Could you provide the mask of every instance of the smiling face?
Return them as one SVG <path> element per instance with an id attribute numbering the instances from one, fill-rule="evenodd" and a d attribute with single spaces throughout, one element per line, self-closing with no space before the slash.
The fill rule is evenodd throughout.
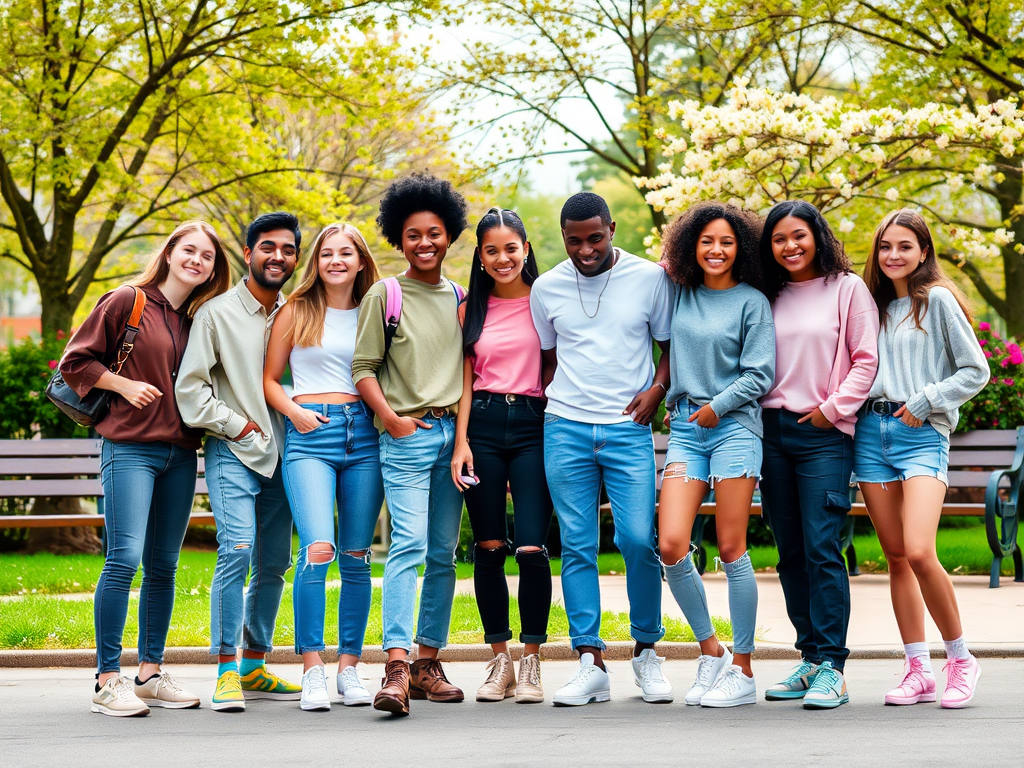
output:
<path id="1" fill-rule="evenodd" d="M 738 251 L 737 237 L 727 220 L 720 218 L 709 222 L 701 231 L 696 244 L 696 257 L 698 264 L 705 273 L 705 283 L 711 287 L 730 287 L 737 282 L 731 277 Z"/>
<path id="2" fill-rule="evenodd" d="M 404 223 L 402 234 L 402 251 L 411 268 L 407 273 L 409 277 L 436 282 L 435 276 L 439 276 L 441 265 L 450 244 L 450 240 L 444 222 L 441 217 L 429 210 L 411 214 Z"/>
<path id="3" fill-rule="evenodd" d="M 583 221 L 575 221 L 567 219 L 562 230 L 564 245 L 568 256 L 580 274 L 588 277 L 600 274 L 610 268 L 614 262 L 614 253 L 613 240 L 615 229 L 615 221 L 608 224 L 603 223 L 599 215 Z"/>
<path id="4" fill-rule="evenodd" d="M 801 282 L 822 276 L 816 257 L 816 244 L 809 224 L 800 218 L 791 216 L 782 219 L 776 224 L 772 233 L 771 242 L 774 259 L 789 273 L 789 279 L 795 282 Z"/>
<path id="5" fill-rule="evenodd" d="M 881 270 L 899 289 L 925 260 L 927 254 L 922 249 L 915 231 L 901 225 L 892 225 L 885 230 L 878 241 L 878 265 Z"/>
<path id="6" fill-rule="evenodd" d="M 184 234 L 173 247 L 167 259 L 170 276 L 188 286 L 194 288 L 208 281 L 213 274 L 216 256 L 215 246 L 208 235 L 200 229 Z"/>
<path id="7" fill-rule="evenodd" d="M 480 257 L 482 266 L 489 276 L 498 284 L 509 285 L 522 281 L 522 270 L 529 251 L 529 243 L 524 243 L 518 233 L 506 226 L 498 226 L 490 229 L 483 236 L 480 248 Z"/>
<path id="8" fill-rule="evenodd" d="M 319 276 L 326 286 L 339 287 L 353 283 L 364 266 L 352 237 L 338 231 L 324 238 L 317 255 Z"/>
<path id="9" fill-rule="evenodd" d="M 246 248 L 243 253 L 250 270 L 250 274 L 257 284 L 268 290 L 279 290 L 291 276 L 296 266 L 297 252 L 294 233 L 286 228 L 261 233 L 253 250 Z"/>

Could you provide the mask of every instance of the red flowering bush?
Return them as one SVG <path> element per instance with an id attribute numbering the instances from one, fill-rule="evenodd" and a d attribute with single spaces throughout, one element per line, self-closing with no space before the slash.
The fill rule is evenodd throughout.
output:
<path id="1" fill-rule="evenodd" d="M 978 324 L 977 337 L 990 367 L 990 381 L 982 391 L 962 407 L 957 431 L 966 431 L 972 429 L 1009 429 L 1024 425 L 1024 353 L 1019 345 L 1013 339 L 1004 339 L 992 329 L 989 323 L 982 322 Z"/>

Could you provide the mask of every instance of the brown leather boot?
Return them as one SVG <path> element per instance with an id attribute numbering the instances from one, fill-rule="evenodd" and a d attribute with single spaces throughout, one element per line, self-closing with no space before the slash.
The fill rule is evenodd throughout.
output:
<path id="1" fill-rule="evenodd" d="M 375 709 L 388 712 L 397 715 L 409 715 L 410 679 L 410 664 L 404 660 L 393 660 L 386 663 L 385 676 L 382 680 L 382 686 L 374 698 L 373 705 Z"/>
<path id="2" fill-rule="evenodd" d="M 418 659 L 410 665 L 411 676 L 410 697 L 414 699 L 425 699 L 435 702 L 462 702 L 464 698 L 463 691 L 448 681 L 445 675 L 440 662 L 436 659 Z"/>

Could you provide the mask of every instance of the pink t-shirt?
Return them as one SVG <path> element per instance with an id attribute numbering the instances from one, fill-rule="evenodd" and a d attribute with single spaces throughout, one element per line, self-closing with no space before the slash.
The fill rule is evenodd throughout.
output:
<path id="1" fill-rule="evenodd" d="M 473 391 L 486 391 L 503 394 L 518 394 L 538 397 L 542 395 L 541 376 L 542 362 L 540 340 L 532 320 L 529 295 L 515 299 L 504 299 L 489 297 L 486 319 L 480 337 L 474 345 L 473 371 L 475 376 Z"/>
<path id="2" fill-rule="evenodd" d="M 878 365 L 877 342 L 879 323 L 877 307 L 864 282 L 853 273 L 828 278 L 818 278 L 801 282 L 787 282 L 772 305 L 776 344 L 775 379 L 772 388 L 761 400 L 762 408 L 781 408 L 805 415 L 820 406 L 823 415 L 845 434 L 853 435 L 857 412 L 867 397 L 875 377 Z"/>

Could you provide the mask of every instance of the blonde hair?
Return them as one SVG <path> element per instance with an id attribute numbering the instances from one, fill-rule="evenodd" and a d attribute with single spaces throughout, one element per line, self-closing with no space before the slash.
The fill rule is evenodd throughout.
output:
<path id="1" fill-rule="evenodd" d="M 230 268 L 222 242 L 216 232 L 210 224 L 201 220 L 189 220 L 177 226 L 158 249 L 151 254 L 149 261 L 141 275 L 126 284 L 137 286 L 159 285 L 167 279 L 169 272 L 169 257 L 174 248 L 185 235 L 194 232 L 201 232 L 209 238 L 214 248 L 214 267 L 212 275 L 208 280 L 194 288 L 183 304 L 189 317 L 193 317 L 200 306 L 210 299 L 225 292 L 230 285 Z"/>
<path id="2" fill-rule="evenodd" d="M 346 223 L 336 223 L 327 226 L 320 232 L 310 247 L 307 263 L 299 284 L 286 301 L 292 305 L 292 324 L 287 333 L 295 346 L 321 346 L 326 317 L 327 299 L 319 268 L 319 253 L 326 239 L 335 234 L 343 234 L 351 239 L 359 256 L 362 268 L 357 275 L 353 289 L 353 298 L 357 306 L 368 290 L 379 278 L 378 270 L 365 239 L 355 227 Z"/>

